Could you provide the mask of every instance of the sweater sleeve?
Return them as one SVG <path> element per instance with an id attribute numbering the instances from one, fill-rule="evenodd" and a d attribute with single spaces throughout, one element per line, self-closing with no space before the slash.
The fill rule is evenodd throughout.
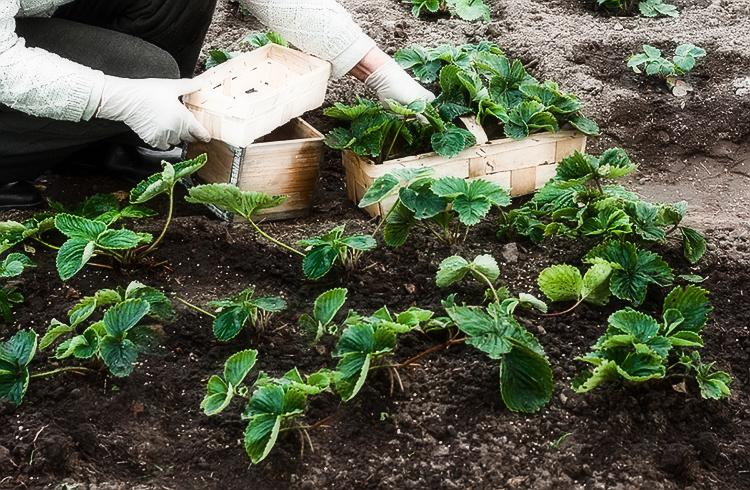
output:
<path id="1" fill-rule="evenodd" d="M 298 48 L 332 63 L 332 76 L 337 78 L 347 73 L 375 46 L 375 42 L 363 32 L 344 8 L 336 0 L 242 0 L 242 4 L 261 22 L 281 35 Z"/>
<path id="2" fill-rule="evenodd" d="M 103 74 L 79 64 L 65 59 L 41 49 L 27 47 L 24 40 L 15 34 L 15 18 L 20 8 L 23 14 L 35 14 L 64 2 L 57 0 L 24 0 L 22 4 L 17 0 L 0 0 L 0 104 L 31 115 L 60 120 L 81 121 L 91 117 L 90 100 L 93 94 L 101 90 Z"/>

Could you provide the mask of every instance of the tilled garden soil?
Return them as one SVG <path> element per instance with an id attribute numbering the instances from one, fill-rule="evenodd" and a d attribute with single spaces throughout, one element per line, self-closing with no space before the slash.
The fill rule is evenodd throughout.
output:
<path id="1" fill-rule="evenodd" d="M 397 310 L 413 305 L 437 310 L 445 293 L 433 284 L 439 261 L 451 254 L 493 254 L 501 264 L 504 282 L 515 292 L 536 292 L 535 277 L 548 264 L 579 261 L 587 244 L 557 241 L 538 246 L 497 240 L 491 221 L 471 233 L 466 243 L 452 249 L 419 236 L 397 251 L 382 247 L 365 257 L 360 271 L 315 282 L 303 281 L 298 259 L 258 240 L 246 227 L 213 221 L 198 207 L 180 203 L 175 224 L 158 255 L 169 267 L 120 271 L 87 270 L 63 286 L 54 269 L 54 256 L 41 251 L 34 257 L 39 266 L 24 275 L 19 285 L 27 297 L 13 326 L 0 326 L 0 338 L 26 326 L 42 332 L 52 317 L 62 318 L 76 299 L 97 289 L 139 280 L 197 304 L 232 294 L 252 284 L 264 293 L 284 295 L 290 306 L 260 335 L 245 334 L 225 345 L 213 339 L 209 319 L 178 305 L 178 321 L 163 328 L 162 346 L 142 359 L 131 378 L 114 379 L 102 373 L 34 381 L 21 408 L 0 407 L 0 488 L 343 488 L 709 488 L 750 489 L 750 346 L 747 317 L 747 288 L 750 283 L 750 149 L 748 145 L 750 96 L 734 88 L 735 81 L 748 74 L 750 5 L 737 1 L 678 1 L 684 16 L 675 21 L 600 17 L 587 10 L 587 2 L 490 1 L 496 21 L 486 26 L 450 20 L 414 22 L 399 0 L 343 1 L 371 34 L 391 49 L 413 42 L 460 42 L 488 37 L 527 62 L 536 62 L 535 74 L 554 79 L 589 102 L 589 114 L 601 123 L 605 136 L 590 146 L 595 150 L 619 143 L 643 164 L 631 186 L 654 200 L 688 199 L 695 207 L 689 219 L 708 234 L 709 253 L 697 270 L 689 268 L 676 249 L 665 251 L 677 271 L 705 274 L 716 312 L 705 332 L 704 356 L 735 376 L 728 402 L 702 402 L 691 385 L 684 394 L 667 382 L 638 387 L 620 386 L 579 396 L 570 389 L 570 381 L 582 366 L 574 358 L 586 352 L 603 330 L 609 311 L 585 307 L 555 320 L 523 316 L 546 349 L 554 368 L 555 392 L 551 404 L 537 415 L 512 414 L 499 399 L 497 365 L 463 345 L 435 354 L 402 374 L 405 389 L 391 394 L 387 376 L 373 375 L 355 401 L 342 405 L 334 395 L 317 398 L 311 404 L 310 423 L 335 414 L 328 426 L 310 433 L 316 449 L 301 456 L 297 437 L 283 438 L 266 461 L 251 467 L 241 445 L 243 426 L 236 409 L 208 419 L 198 409 L 208 379 L 231 353 L 250 347 L 260 350 L 260 369 L 279 375 L 295 365 L 306 372 L 333 365 L 330 341 L 314 348 L 295 323 L 320 292 L 339 285 L 350 289 L 349 307 L 367 313 L 386 305 Z M 626 72 L 623 59 L 641 43 L 691 41 L 708 49 L 709 57 L 694 77 L 697 92 L 680 100 Z M 374 230 L 374 224 L 345 199 L 338 156 L 330 152 L 313 215 L 302 220 L 267 225 L 270 230 L 290 241 L 319 233 L 338 223 L 346 223 L 349 230 Z M 125 189 L 127 185 L 99 177 L 80 179 L 52 176 L 44 181 L 50 197 L 73 203 L 85 195 Z M 240 37 L 247 26 L 222 3 L 208 45 L 227 46 Z M 414 334 L 403 338 L 396 356 L 402 360 L 445 339 Z M 337 81 L 329 97 L 349 99 L 361 88 Z M 482 290 L 468 286 L 454 290 L 468 303 L 479 303 Z M 656 311 L 661 300 L 653 289 L 647 308 Z M 322 127 L 326 125 L 316 112 L 311 119 Z M 3 213 L 3 220 L 20 217 L 14 213 Z"/>

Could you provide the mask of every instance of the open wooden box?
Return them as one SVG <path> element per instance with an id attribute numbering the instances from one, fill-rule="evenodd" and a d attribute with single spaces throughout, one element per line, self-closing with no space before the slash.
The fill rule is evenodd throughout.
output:
<path id="1" fill-rule="evenodd" d="M 303 113 L 321 106 L 324 100 L 331 69 L 330 63 L 298 51 L 273 44 L 269 44 L 251 52 L 240 55 L 196 77 L 204 82 L 204 89 L 184 97 L 184 103 L 210 133 L 213 139 L 222 141 L 236 147 L 246 146 Z"/>
<path id="2" fill-rule="evenodd" d="M 521 141 L 506 138 L 489 140 L 482 128 L 466 118 L 461 118 L 465 125 L 477 138 L 477 145 L 465 150 L 449 160 L 434 153 L 428 153 L 386 161 L 382 164 L 376 164 L 371 160 L 347 150 L 343 152 L 343 164 L 345 168 L 347 194 L 356 205 L 377 178 L 403 167 L 432 167 L 436 177 L 452 176 L 466 179 L 480 178 L 496 183 L 509 190 L 513 197 L 529 194 L 540 188 L 556 174 L 557 162 L 577 151 L 585 151 L 587 138 L 577 131 L 561 131 L 557 133 L 545 133 L 533 134 Z M 385 215 L 395 202 L 396 196 L 364 209 L 373 217 Z"/>
<path id="3" fill-rule="evenodd" d="M 296 118 L 249 145 L 238 147 L 216 140 L 206 143 L 195 143 L 188 145 L 184 156 L 191 159 L 205 152 L 208 156 L 208 164 L 197 173 L 197 183 L 231 183 L 244 190 L 262 192 L 272 195 L 287 195 L 287 200 L 281 206 L 258 213 L 268 220 L 295 218 L 309 214 L 319 175 L 319 170 L 324 152 L 323 135 L 301 118 Z M 215 209 L 217 215 L 224 219 L 233 218 Z"/>

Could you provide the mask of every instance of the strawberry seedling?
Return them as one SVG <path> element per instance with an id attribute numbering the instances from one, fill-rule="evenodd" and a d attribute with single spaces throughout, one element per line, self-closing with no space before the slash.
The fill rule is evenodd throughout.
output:
<path id="1" fill-rule="evenodd" d="M 286 309 L 287 303 L 283 298 L 276 296 L 269 296 L 259 297 L 255 295 L 255 288 L 251 287 L 230 298 L 221 300 L 212 301 L 208 303 L 208 307 L 216 312 L 212 313 L 181 299 L 178 301 L 197 311 L 213 318 L 213 334 L 219 341 L 228 342 L 237 336 L 249 323 L 257 333 L 261 333 L 267 325 L 272 315 Z"/>
<path id="2" fill-rule="evenodd" d="M 9 253 L 0 263 L 0 279 L 7 279 L 20 276 L 26 269 L 36 267 L 26 255 L 19 253 Z M 10 286 L 4 286 L 0 288 L 0 316 L 7 324 L 13 321 L 13 310 L 14 306 L 23 302 L 25 297 L 14 287 Z"/>
<path id="3" fill-rule="evenodd" d="M 687 203 L 657 204 L 642 200 L 638 195 L 608 181 L 632 174 L 637 167 L 622 149 L 614 148 L 606 151 L 599 157 L 578 152 L 562 160 L 558 166 L 556 176 L 536 193 L 528 203 L 503 215 L 501 234 L 506 234 L 511 230 L 536 242 L 551 236 L 560 236 L 572 238 L 584 237 L 599 241 L 624 240 L 639 244 L 665 244 L 675 232 L 679 232 L 685 258 L 692 264 L 698 263 L 706 251 L 705 241 L 700 233 L 682 224 L 687 212 Z"/>
<path id="4" fill-rule="evenodd" d="M 667 3 L 662 0 L 597 0 L 597 6 L 603 9 L 616 14 L 633 14 L 637 6 L 639 13 L 645 17 L 656 17 L 660 16 L 671 17 L 678 17 L 679 13 L 676 6 Z"/>
<path id="5" fill-rule="evenodd" d="M 383 220 L 383 238 L 389 246 L 396 247 L 404 245 L 412 231 L 418 228 L 431 234 L 443 242 L 454 243 L 465 238 L 470 228 L 478 224 L 489 213 L 492 208 L 508 206 L 511 202 L 509 194 L 501 186 L 482 179 L 466 180 L 454 177 L 432 178 L 430 168 L 410 169 L 405 168 L 378 178 L 362 198 L 359 207 L 364 208 L 398 195 L 397 200 Z"/>
<path id="6" fill-rule="evenodd" d="M 405 0 L 412 5 L 412 15 L 417 18 L 424 12 L 435 14 L 448 14 L 467 21 L 480 21 L 489 22 L 491 13 L 489 7 L 485 4 L 483 0 Z"/>
<path id="7" fill-rule="evenodd" d="M 672 61 L 662 57 L 662 51 L 652 45 L 643 45 L 641 53 L 634 54 L 628 59 L 627 66 L 639 74 L 644 72 L 649 76 L 654 76 L 664 79 L 667 85 L 675 96 L 685 96 L 693 88 L 681 78 L 691 71 L 696 65 L 698 59 L 707 55 L 705 50 L 692 44 L 688 43 L 677 46 Z"/>
<path id="8" fill-rule="evenodd" d="M 338 325 L 334 323 L 334 318 L 347 301 L 348 290 L 344 288 L 336 288 L 323 293 L 315 300 L 312 314 L 303 314 L 299 320 L 299 324 L 302 329 L 314 335 L 314 342 L 317 343 L 325 334 L 334 335 L 338 332 Z"/>
<path id="9" fill-rule="evenodd" d="M 355 267 L 362 253 L 374 249 L 376 244 L 372 237 L 365 235 L 345 235 L 343 226 L 339 226 L 319 237 L 300 241 L 299 246 L 305 247 L 306 251 L 299 250 L 273 237 L 260 228 L 256 222 L 256 216 L 259 211 L 275 207 L 285 202 L 286 196 L 271 196 L 263 193 L 244 191 L 231 184 L 207 184 L 191 188 L 186 200 L 192 203 L 206 204 L 243 217 L 260 236 L 277 246 L 302 258 L 304 275 L 310 279 L 319 279 L 328 274 L 337 261 L 349 270 Z"/>
<path id="10" fill-rule="evenodd" d="M 326 144 L 333 149 L 350 150 L 361 156 L 374 158 L 378 164 L 399 156 L 422 153 L 431 149 L 441 156 L 450 158 L 476 143 L 475 137 L 469 132 L 442 118 L 432 105 L 421 100 L 405 106 L 391 100 L 386 102 L 387 107 L 366 99 L 359 99 L 356 105 L 348 105 L 337 103 L 324 111 L 324 115 L 343 122 L 347 127 L 337 127 L 326 135 Z"/>
<path id="11" fill-rule="evenodd" d="M 632 383 L 641 383 L 656 379 L 664 379 L 677 367 L 685 368 L 685 376 L 693 375 L 698 383 L 702 397 L 717 399 L 730 396 L 728 385 L 732 380 L 726 372 L 714 370 L 713 364 L 703 364 L 696 349 L 703 348 L 702 332 L 712 309 L 708 300 L 708 292 L 694 285 L 674 288 L 665 299 L 662 312 L 664 318 L 661 322 L 649 315 L 629 308 L 615 312 L 609 318 L 607 332 L 595 343 L 592 352 L 578 359 L 592 366 L 573 381 L 573 388 L 581 394 L 614 380 L 621 380 Z M 678 359 L 673 365 L 670 359 Z"/>

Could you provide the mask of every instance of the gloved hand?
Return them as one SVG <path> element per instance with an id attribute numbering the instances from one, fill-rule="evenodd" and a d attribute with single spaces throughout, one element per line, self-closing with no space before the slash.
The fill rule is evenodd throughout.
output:
<path id="1" fill-rule="evenodd" d="M 390 58 L 366 78 L 365 82 L 366 86 L 374 90 L 382 103 L 388 99 L 392 99 L 402 104 L 407 105 L 417 100 L 425 100 L 429 102 L 435 100 L 435 95 L 417 82 L 402 68 L 391 58 Z"/>
<path id="2" fill-rule="evenodd" d="M 192 113 L 178 100 L 180 96 L 194 92 L 202 88 L 199 81 L 188 79 L 177 80 L 167 79 L 129 79 L 106 76 L 100 104 L 94 117 L 123 122 L 133 130 L 146 144 L 161 150 L 165 150 L 184 141 L 191 142 L 198 140 L 206 142 L 210 141 L 210 134 L 196 119 Z"/>

